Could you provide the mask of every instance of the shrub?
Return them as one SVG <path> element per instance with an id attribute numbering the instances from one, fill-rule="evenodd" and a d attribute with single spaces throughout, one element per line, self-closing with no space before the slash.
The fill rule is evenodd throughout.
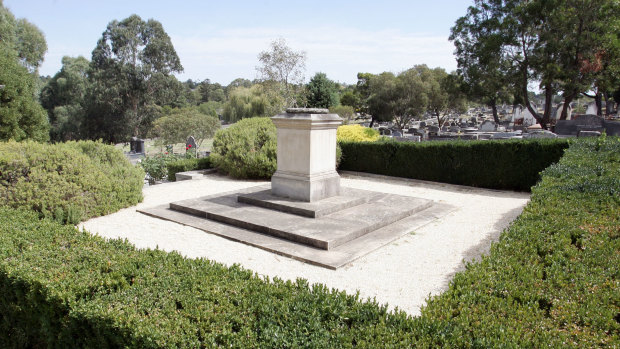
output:
<path id="1" fill-rule="evenodd" d="M 205 157 L 203 158 L 190 158 L 182 159 L 171 162 L 167 164 L 167 177 L 169 181 L 176 181 L 175 173 L 196 170 L 208 169 L 212 167 L 211 157 Z"/>
<path id="2" fill-rule="evenodd" d="M 379 140 L 379 133 L 377 130 L 359 125 L 343 125 L 338 127 L 337 132 L 337 138 L 338 142 L 373 142 Z"/>
<path id="3" fill-rule="evenodd" d="M 105 145 L 100 142 L 85 141 L 62 143 L 51 145 L 32 142 L 10 142 L 0 143 L 0 206 L 21 207 L 31 209 L 39 213 L 41 217 L 52 217 L 59 221 L 73 224 L 88 218 L 107 214 L 135 204 L 141 201 L 144 173 L 138 168 L 130 164 L 123 154 L 112 146 Z"/>
<path id="4" fill-rule="evenodd" d="M 270 178 L 276 170 L 277 152 L 277 140 L 276 127 L 269 118 L 248 118 L 238 122 L 225 129 L 219 130 L 214 137 L 211 156 L 213 164 L 225 173 L 236 178 Z"/>
<path id="5" fill-rule="evenodd" d="M 146 156 L 141 160 L 140 165 L 143 168 L 147 175 L 148 180 L 150 184 L 154 184 L 156 181 L 160 181 L 167 178 L 168 172 L 167 166 L 171 163 L 177 161 L 177 157 L 169 152 L 163 153 L 158 153 L 152 156 Z"/>
<path id="6" fill-rule="evenodd" d="M 343 153 L 343 160 L 340 168 L 346 170 L 463 185 L 488 188 L 528 191 L 539 179 L 539 172 L 559 160 L 568 144 L 568 140 L 518 140 L 496 141 L 452 141 L 413 143 L 392 141 L 371 143 L 341 142 Z"/>

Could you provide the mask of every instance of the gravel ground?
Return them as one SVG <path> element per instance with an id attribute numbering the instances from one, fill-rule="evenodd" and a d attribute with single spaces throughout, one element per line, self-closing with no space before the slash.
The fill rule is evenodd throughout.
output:
<path id="1" fill-rule="evenodd" d="M 307 264 L 209 234 L 197 229 L 155 218 L 136 212 L 136 208 L 147 208 L 175 201 L 235 190 L 268 183 L 263 181 L 240 181 L 217 175 L 209 175 L 202 179 L 161 184 L 144 188 L 144 201 L 140 204 L 107 216 L 95 218 L 82 223 L 80 227 L 94 234 L 107 238 L 125 238 L 139 248 L 158 248 L 169 251 L 175 250 L 190 258 L 202 257 L 228 265 L 238 264 L 259 274 L 284 279 L 306 278 L 310 283 L 319 283 L 351 293 L 359 292 L 361 298 L 373 298 L 380 303 L 387 303 L 391 309 L 397 308 L 415 316 L 420 314 L 420 309 L 430 295 L 436 295 L 446 289 L 453 275 L 464 268 L 464 262 L 473 260 L 489 250 L 491 242 L 496 241 L 500 233 L 519 215 L 529 199 L 529 194 L 491 190 L 379 176 L 344 173 L 342 177 L 342 186 L 426 198 L 456 206 L 456 210 L 441 219 L 426 225 L 386 246 L 367 255 L 335 271 Z"/>

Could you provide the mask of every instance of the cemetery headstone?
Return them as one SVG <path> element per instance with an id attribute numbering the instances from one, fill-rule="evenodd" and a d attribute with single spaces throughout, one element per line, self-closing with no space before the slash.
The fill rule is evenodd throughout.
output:
<path id="1" fill-rule="evenodd" d="M 195 138 L 193 136 L 189 136 L 186 141 L 186 149 L 188 150 L 192 149 L 196 150 L 197 148 L 197 146 Z"/>

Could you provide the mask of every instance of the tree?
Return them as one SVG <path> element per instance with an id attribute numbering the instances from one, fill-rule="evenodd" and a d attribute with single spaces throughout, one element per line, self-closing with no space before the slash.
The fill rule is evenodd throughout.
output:
<path id="1" fill-rule="evenodd" d="M 35 73 L 42 62 L 47 49 L 46 41 L 44 35 L 36 26 L 25 19 L 15 19 L 14 15 L 3 5 L 2 1 L 0 1 L 0 40 L 4 45 L 3 49 L 8 49 L 15 52 L 21 64 L 28 69 L 31 73 Z"/>
<path id="2" fill-rule="evenodd" d="M 327 78 L 326 74 L 319 72 L 311 79 L 307 86 L 308 106 L 316 108 L 329 108 L 338 104 L 338 94 L 335 83 L 331 80 Z"/>
<path id="3" fill-rule="evenodd" d="M 31 71 L 35 71 L 42 60 L 45 49 L 45 40 L 39 30 L 25 20 L 16 20 L 10 11 L 4 7 L 0 0 L 0 140 L 7 140 L 12 139 L 18 141 L 26 139 L 33 139 L 39 141 L 47 141 L 49 137 L 49 124 L 44 110 L 36 100 L 35 92 L 38 79 Z"/>
<path id="4" fill-rule="evenodd" d="M 354 109 L 358 107 L 360 100 L 359 96 L 353 91 L 346 91 L 341 95 L 340 99 L 340 103 L 345 106 L 349 106 L 354 108 Z"/>
<path id="5" fill-rule="evenodd" d="M 425 84 L 422 80 L 418 71 L 414 68 L 403 72 L 396 76 L 392 73 L 386 72 L 371 78 L 369 87 L 370 95 L 368 102 L 370 112 L 374 120 L 392 120 L 402 132 L 410 121 L 421 116 L 428 104 L 428 98 Z"/>
<path id="6" fill-rule="evenodd" d="M 202 113 L 198 107 L 190 107 L 188 108 L 174 109 L 170 114 L 162 117 L 154 121 L 154 125 L 151 134 L 158 139 L 158 143 L 163 144 L 173 144 L 185 142 L 189 136 L 194 136 L 199 148 L 205 139 L 212 138 L 217 130 L 220 128 L 220 121 L 214 116 Z"/>
<path id="7" fill-rule="evenodd" d="M 90 138 L 102 138 L 107 141 L 115 142 L 127 140 L 131 136 L 138 136 L 146 133 L 152 121 L 158 114 L 159 106 L 173 103 L 183 91 L 182 85 L 172 74 L 183 69 L 169 37 L 160 22 L 150 19 L 145 22 L 138 15 L 133 15 L 119 22 L 115 20 L 110 23 L 93 50 L 89 78 L 91 83 L 87 99 L 88 106 L 85 130 Z"/>
<path id="8" fill-rule="evenodd" d="M 272 82 L 265 87 L 274 88 L 279 92 L 284 102 L 284 107 L 290 107 L 296 105 L 296 95 L 303 83 L 304 77 L 306 54 L 304 51 L 297 52 L 288 47 L 285 40 L 282 37 L 273 41 L 270 45 L 270 50 L 260 52 L 258 56 L 260 64 L 256 69 L 260 75 L 261 82 Z"/>
<path id="9" fill-rule="evenodd" d="M 47 110 L 51 128 L 50 132 L 50 136 L 53 141 L 59 141 L 76 140 L 81 138 L 79 133 L 82 121 L 84 117 L 84 100 L 88 87 L 88 77 L 89 61 L 85 58 L 81 56 L 74 58 L 66 56 L 62 58 L 62 69 L 50 79 L 42 90 L 40 99 L 43 107 Z"/>
<path id="10" fill-rule="evenodd" d="M 250 88 L 240 87 L 232 91 L 228 100 L 224 106 L 223 115 L 223 119 L 228 122 L 236 122 L 242 119 L 254 117 L 268 116 L 272 116 L 279 112 L 281 104 L 281 100 L 278 95 L 270 94 L 260 85 L 255 85 Z"/>
<path id="11" fill-rule="evenodd" d="M 49 140 L 49 125 L 45 111 L 35 99 L 35 78 L 27 69 L 18 62 L 20 57 L 12 50 L 0 42 L 0 85 L 3 85 L 0 89 L 0 140 L 7 140 L 12 139 L 18 141 L 29 139 L 43 142 Z"/>
<path id="12" fill-rule="evenodd" d="M 450 40 L 454 42 L 456 49 L 455 54 L 458 66 L 457 72 L 462 79 L 462 85 L 469 97 L 492 108 L 494 120 L 499 124 L 499 116 L 497 110 L 497 104 L 510 101 L 511 97 L 511 81 L 513 77 L 510 73 L 510 64 L 502 52 L 506 34 L 502 22 L 502 8 L 495 6 L 484 6 L 483 2 L 478 0 L 475 6 L 469 7 L 467 15 L 458 19 L 455 26 L 451 28 Z"/>

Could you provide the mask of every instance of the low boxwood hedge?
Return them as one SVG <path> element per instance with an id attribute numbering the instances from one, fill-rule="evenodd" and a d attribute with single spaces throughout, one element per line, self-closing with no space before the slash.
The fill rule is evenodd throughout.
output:
<path id="1" fill-rule="evenodd" d="M 180 159 L 170 163 L 166 164 L 168 176 L 167 177 L 169 181 L 176 181 L 175 173 L 189 171 L 207 169 L 212 168 L 212 163 L 210 157 L 205 157 L 203 158 L 194 158 Z"/>
<path id="2" fill-rule="evenodd" d="M 582 140 L 572 145 L 560 162 L 544 170 L 542 180 L 532 191 L 532 198 L 522 214 L 501 236 L 488 255 L 455 275 L 447 291 L 429 300 L 420 317 L 412 318 L 401 312 L 388 312 L 384 306 L 301 280 L 294 282 L 264 279 L 236 266 L 230 268 L 202 259 L 186 259 L 177 254 L 153 250 L 137 250 L 125 241 L 107 241 L 49 220 L 38 221 L 36 213 L 0 207 L 0 341 L 8 347 L 132 347 L 139 348 L 188 347 L 364 347 L 588 347 L 620 345 L 620 215 L 620 141 L 616 139 Z"/>
<path id="3" fill-rule="evenodd" d="M 496 189 L 527 191 L 540 179 L 539 173 L 551 164 L 558 161 L 568 146 L 568 140 L 540 140 L 474 141 L 445 141 L 416 143 L 388 141 L 382 142 L 340 142 L 343 154 L 340 170 L 346 170 L 463 185 Z"/>
<path id="4" fill-rule="evenodd" d="M 41 217 L 52 217 L 58 221 L 73 224 L 88 218 L 108 214 L 141 201 L 144 173 L 141 169 L 131 164 L 120 151 L 111 146 L 99 142 L 85 141 L 50 144 L 37 143 L 32 141 L 22 142 L 9 141 L 0 143 L 0 206 L 23 207 L 37 211 Z"/>

